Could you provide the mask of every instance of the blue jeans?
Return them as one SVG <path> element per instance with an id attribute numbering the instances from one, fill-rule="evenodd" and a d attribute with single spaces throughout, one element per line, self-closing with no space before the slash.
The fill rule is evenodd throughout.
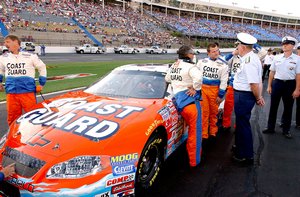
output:
<path id="1" fill-rule="evenodd" d="M 251 112 L 256 102 L 255 96 L 254 96 L 252 92 L 244 91 L 236 91 L 235 89 L 234 94 L 234 107 L 236 118 L 236 126 L 235 141 L 236 149 L 235 156 L 239 158 L 253 159 L 253 142 L 251 126 L 250 124 Z"/>

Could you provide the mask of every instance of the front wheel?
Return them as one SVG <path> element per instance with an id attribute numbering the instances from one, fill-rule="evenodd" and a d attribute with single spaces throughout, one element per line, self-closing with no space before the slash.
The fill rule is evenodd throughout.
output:
<path id="1" fill-rule="evenodd" d="M 159 173 L 162 167 L 163 162 L 164 158 L 164 151 L 165 141 L 162 134 L 156 133 L 150 137 L 143 150 L 137 166 L 136 179 L 135 184 L 136 182 L 136 191 L 137 193 L 145 191 L 150 188 L 157 179 Z"/>

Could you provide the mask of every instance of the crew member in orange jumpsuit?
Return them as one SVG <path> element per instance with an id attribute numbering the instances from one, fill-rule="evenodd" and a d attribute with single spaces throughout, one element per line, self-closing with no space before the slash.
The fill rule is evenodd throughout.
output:
<path id="1" fill-rule="evenodd" d="M 203 72 L 203 76 L 202 95 L 203 101 L 201 102 L 202 108 L 202 139 L 208 139 L 210 135 L 215 138 L 218 131 L 217 121 L 218 107 L 224 97 L 227 86 L 228 76 L 228 66 L 224 60 L 218 57 L 220 54 L 218 45 L 215 43 L 213 43 L 208 45 L 207 49 L 208 57 L 197 62 L 197 67 Z"/>
<path id="2" fill-rule="evenodd" d="M 196 66 L 193 62 L 194 56 L 194 52 L 191 47 L 187 46 L 181 46 L 178 51 L 179 58 L 170 68 L 167 73 L 165 78 L 167 82 L 171 83 L 172 88 L 174 93 L 175 103 L 178 110 L 188 125 L 189 127 L 187 143 L 187 150 L 189 157 L 189 163 L 191 167 L 193 167 L 199 164 L 201 159 L 201 128 L 202 130 L 201 121 L 201 108 L 200 104 L 201 94 L 202 73 Z"/>
<path id="3" fill-rule="evenodd" d="M 10 126 L 14 120 L 15 120 L 22 115 L 22 109 L 26 112 L 32 109 L 33 105 L 36 104 L 36 90 L 41 91 L 46 82 L 46 67 L 44 63 L 40 60 L 36 54 L 25 52 L 20 52 L 20 46 L 21 40 L 16 36 L 12 35 L 8 35 L 5 39 L 5 46 L 8 48 L 9 52 L 4 54 L 0 57 L 0 91 L 4 90 L 2 83 L 4 75 L 6 79 L 5 84 L 7 107 L 8 115 L 7 119 Z M 39 86 L 36 86 L 35 79 L 35 69 L 37 69 L 39 73 Z"/>

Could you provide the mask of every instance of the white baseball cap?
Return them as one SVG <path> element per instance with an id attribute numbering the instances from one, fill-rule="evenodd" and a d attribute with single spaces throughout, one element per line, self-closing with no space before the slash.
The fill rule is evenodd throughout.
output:
<path id="1" fill-rule="evenodd" d="M 238 42 L 239 42 L 244 45 L 252 45 L 257 43 L 257 39 L 253 36 L 247 33 L 241 32 L 242 33 L 238 33 L 237 36 Z"/>

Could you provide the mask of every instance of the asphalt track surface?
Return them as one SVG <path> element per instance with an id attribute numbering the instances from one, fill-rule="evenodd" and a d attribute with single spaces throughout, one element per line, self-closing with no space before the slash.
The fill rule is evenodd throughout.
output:
<path id="1" fill-rule="evenodd" d="M 241 166 L 236 164 L 231 161 L 231 149 L 234 139 L 234 129 L 227 133 L 219 131 L 216 141 L 210 143 L 205 151 L 200 165 L 192 169 L 188 165 L 188 158 L 183 144 L 166 162 L 156 183 L 151 191 L 141 195 L 143 197 L 220 197 L 296 197 L 300 196 L 300 130 L 295 129 L 295 113 L 293 113 L 293 118 L 291 131 L 293 138 L 288 140 L 282 136 L 279 126 L 276 129 L 276 133 L 272 135 L 268 135 L 262 134 L 261 130 L 265 128 L 270 105 L 270 97 L 264 90 L 264 97 L 266 101 L 266 106 L 261 108 L 256 106 L 252 112 L 251 122 L 253 133 L 254 142 L 255 162 L 253 166 Z M 143 54 L 131 55 L 118 55 L 110 54 L 92 55 L 94 59 L 91 59 L 91 55 L 63 54 L 58 55 L 48 55 L 42 58 L 46 63 L 68 61 L 76 62 L 80 61 L 90 61 L 97 58 L 102 59 L 94 61 L 108 61 L 111 59 L 118 59 L 123 60 L 132 58 L 147 59 L 151 60 L 148 55 Z M 5 104 L 0 104 L 0 131 L 2 136 L 7 129 L 6 118 L 6 108 Z M 158 58 L 174 60 L 176 55 L 150 55 L 150 58 Z M 277 123 L 279 123 L 282 112 L 282 106 L 278 111 Z M 267 86 L 265 81 L 264 87 Z M 50 97 L 55 95 L 45 97 Z"/>

